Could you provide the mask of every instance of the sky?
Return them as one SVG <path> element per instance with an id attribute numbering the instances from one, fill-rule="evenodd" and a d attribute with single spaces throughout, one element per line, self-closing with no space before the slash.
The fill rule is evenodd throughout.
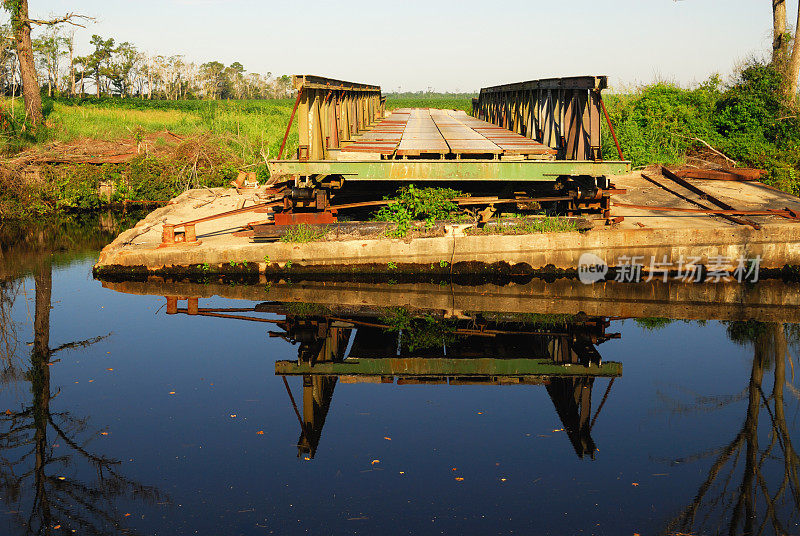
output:
<path id="1" fill-rule="evenodd" d="M 86 54 L 92 33 L 134 43 L 140 50 L 163 55 L 180 54 L 197 63 L 215 60 L 228 64 L 238 61 L 250 72 L 281 74 L 310 74 L 382 86 L 383 91 L 477 91 L 481 87 L 541 78 L 583 75 L 608 75 L 611 88 L 621 90 L 659 79 L 690 85 L 704 80 L 713 74 L 729 75 L 739 63 L 751 57 L 766 57 L 771 43 L 771 1 L 765 0 L 560 0 L 541 1 L 407 0 L 400 2 L 352 0 L 323 1 L 211 0 L 28 0 L 33 19 L 74 12 L 96 17 L 97 21 L 76 33 L 80 51 Z M 798 0 L 789 0 L 790 23 L 794 23 Z"/>

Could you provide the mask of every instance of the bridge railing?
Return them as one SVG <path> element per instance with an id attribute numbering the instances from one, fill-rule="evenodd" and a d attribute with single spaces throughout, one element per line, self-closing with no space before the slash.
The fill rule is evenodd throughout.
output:
<path id="1" fill-rule="evenodd" d="M 473 100 L 473 116 L 540 142 L 559 151 L 557 158 L 568 160 L 601 160 L 601 116 L 602 108 L 601 91 L 607 87 L 607 76 L 584 76 L 566 78 L 546 79 L 482 88 L 479 97 Z"/>
<path id="2" fill-rule="evenodd" d="M 308 75 L 294 75 L 293 80 L 293 88 L 299 91 L 287 132 L 287 137 L 295 112 L 298 116 L 299 142 L 297 159 L 302 160 L 323 160 L 328 158 L 330 150 L 340 148 L 358 134 L 369 128 L 383 115 L 385 99 L 381 97 L 381 88 L 377 86 L 343 81 Z M 279 157 L 283 158 L 284 140 Z"/>

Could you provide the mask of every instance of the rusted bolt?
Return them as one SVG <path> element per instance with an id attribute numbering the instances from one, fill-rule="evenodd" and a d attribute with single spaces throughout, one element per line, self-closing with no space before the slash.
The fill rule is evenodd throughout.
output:
<path id="1" fill-rule="evenodd" d="M 197 315 L 199 311 L 199 298 L 195 297 L 191 297 L 187 299 L 187 309 L 189 315 Z"/>
<path id="2" fill-rule="evenodd" d="M 166 296 L 167 306 L 166 314 L 171 315 L 177 314 L 178 304 L 178 298 L 174 296 Z"/>
<path id="3" fill-rule="evenodd" d="M 196 242 L 197 240 L 195 224 L 188 224 L 184 226 L 185 232 L 185 242 Z"/>
<path id="4" fill-rule="evenodd" d="M 174 225 L 164 224 L 162 232 L 162 244 L 171 244 L 175 242 Z"/>

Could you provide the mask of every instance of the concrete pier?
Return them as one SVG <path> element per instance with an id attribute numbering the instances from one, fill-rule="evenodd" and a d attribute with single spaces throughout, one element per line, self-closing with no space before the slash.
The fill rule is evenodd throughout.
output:
<path id="1" fill-rule="evenodd" d="M 280 242 L 260 243 L 234 233 L 249 223 L 265 218 L 263 214 L 247 213 L 196 225 L 198 242 L 160 247 L 163 224 L 173 224 L 259 203 L 259 192 L 241 195 L 234 190 L 192 190 L 181 195 L 164 208 L 158 209 L 103 249 L 95 268 L 97 274 L 176 274 L 201 271 L 217 273 L 251 271 L 262 273 L 320 273 L 454 271 L 465 273 L 495 272 L 501 264 L 517 274 L 545 269 L 575 270 L 583 253 L 592 253 L 613 267 L 621 263 L 620 259 L 640 258 L 646 272 L 650 259 L 666 260 L 673 265 L 680 259 L 695 259 L 696 264 L 734 271 L 738 259 L 759 257 L 761 269 L 779 269 L 789 266 L 800 266 L 800 221 L 773 215 L 747 216 L 756 225 L 738 224 L 722 216 L 679 211 L 695 206 L 692 191 L 677 192 L 677 186 L 667 190 L 646 179 L 640 172 L 612 178 L 615 186 L 628 192 L 612 197 L 612 216 L 625 218 L 612 227 L 597 219 L 591 231 L 509 235 L 468 234 L 464 225 L 447 226 L 439 236 L 410 239 L 377 238 L 352 240 L 331 238 L 305 243 Z M 703 190 L 741 210 L 789 209 L 800 213 L 800 199 L 756 182 L 697 180 Z M 645 206 L 674 207 L 677 211 L 649 210 Z"/>

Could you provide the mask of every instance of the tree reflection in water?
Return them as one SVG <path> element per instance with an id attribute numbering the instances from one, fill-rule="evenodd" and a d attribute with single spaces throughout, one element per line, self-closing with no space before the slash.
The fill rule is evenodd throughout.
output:
<path id="1" fill-rule="evenodd" d="M 3 361 L 3 383 L 7 385 L 14 381 L 29 381 L 31 401 L 16 411 L 8 410 L 0 416 L 0 492 L 11 510 L 21 534 L 43 535 L 75 531 L 81 534 L 131 534 L 136 533 L 122 526 L 125 515 L 117 510 L 117 502 L 124 500 L 153 502 L 165 500 L 156 488 L 143 485 L 126 478 L 119 471 L 120 462 L 90 451 L 90 442 L 102 432 L 91 430 L 88 418 L 78 418 L 66 411 L 58 412 L 51 411 L 50 402 L 60 394 L 52 391 L 50 374 L 54 355 L 65 350 L 92 345 L 107 336 L 65 344 L 54 349 L 50 348 L 50 321 L 52 278 L 50 262 L 41 262 L 34 272 L 35 290 L 34 341 L 28 363 L 16 353 L 17 335 L 10 316 L 16 285 L 7 283 L 0 288 L 0 356 Z M 95 476 L 87 480 L 78 476 L 89 466 Z"/>
<path id="2" fill-rule="evenodd" d="M 790 368 L 790 380 L 794 380 L 794 363 L 790 345 L 795 351 L 800 339 L 797 327 L 778 323 L 734 322 L 728 325 L 728 336 L 738 344 L 752 346 L 754 353 L 749 382 L 741 397 L 730 397 L 721 403 L 717 401 L 716 408 L 741 399 L 747 399 L 747 409 L 742 427 L 729 443 L 710 454 L 717 456 L 691 503 L 667 526 L 666 533 L 751 535 L 760 534 L 788 534 L 797 521 L 800 510 L 800 483 L 797 478 L 799 461 L 786 420 L 785 387 L 796 397 L 797 391 L 792 382 L 787 379 L 787 361 Z M 765 371 L 774 368 L 771 392 L 766 392 L 764 383 Z"/>

